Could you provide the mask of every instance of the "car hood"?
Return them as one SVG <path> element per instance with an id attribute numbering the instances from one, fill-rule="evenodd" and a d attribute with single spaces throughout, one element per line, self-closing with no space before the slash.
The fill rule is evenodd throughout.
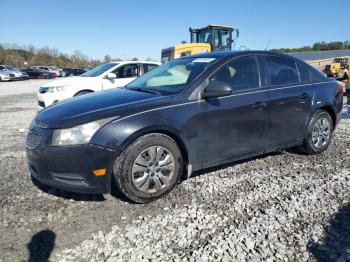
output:
<path id="1" fill-rule="evenodd" d="M 77 85 L 83 85 L 81 84 L 92 85 L 90 84 L 96 81 L 99 81 L 99 79 L 95 77 L 87 77 L 75 76 L 77 77 L 72 77 L 60 79 L 48 82 L 41 86 L 42 87 L 60 86 L 67 85 L 72 85 L 70 86 Z"/>
<path id="2" fill-rule="evenodd" d="M 146 110 L 154 104 L 164 103 L 164 100 L 169 101 L 168 97 L 161 96 L 154 94 L 147 93 L 123 89 L 112 89 L 110 90 L 97 92 L 77 97 L 63 101 L 48 107 L 39 113 L 36 118 L 36 121 L 43 124 L 46 128 L 67 128 L 85 123 L 102 119 L 114 117 L 116 118 L 137 112 L 139 110 Z"/>

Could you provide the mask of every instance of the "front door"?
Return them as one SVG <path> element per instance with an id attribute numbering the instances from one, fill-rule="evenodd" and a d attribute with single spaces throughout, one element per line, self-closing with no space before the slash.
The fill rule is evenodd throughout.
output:
<path id="1" fill-rule="evenodd" d="M 267 101 L 266 93 L 261 90 L 259 70 L 257 60 L 255 56 L 245 56 L 234 59 L 223 66 L 209 78 L 209 82 L 215 80 L 226 82 L 233 88 L 233 94 L 229 96 L 209 99 L 201 102 L 196 105 L 199 112 L 194 119 L 193 123 L 197 130 L 198 143 L 197 146 L 197 154 L 202 167 L 206 167 L 225 162 L 231 159 L 243 158 L 249 155 L 257 154 L 263 150 L 264 146 L 262 137 L 264 136 L 268 126 L 268 115 L 265 109 Z"/>
<path id="2" fill-rule="evenodd" d="M 104 78 L 102 81 L 103 85 L 103 89 L 108 89 L 113 88 L 124 87 L 139 76 L 140 68 L 139 69 L 139 64 L 135 63 L 131 64 L 127 64 L 120 67 L 119 67 L 112 72 L 116 74 L 116 79 L 112 79 Z"/>

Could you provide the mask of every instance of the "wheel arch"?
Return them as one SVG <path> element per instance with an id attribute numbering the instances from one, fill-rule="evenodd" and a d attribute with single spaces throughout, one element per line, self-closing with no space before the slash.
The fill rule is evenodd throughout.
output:
<path id="1" fill-rule="evenodd" d="M 333 122 L 333 129 L 335 129 L 337 121 L 336 113 L 335 112 L 331 106 L 327 105 L 324 105 L 322 106 L 318 109 L 326 111 L 331 117 Z"/>
<path id="2" fill-rule="evenodd" d="M 165 135 L 173 139 L 178 146 L 183 158 L 186 165 L 189 163 L 189 154 L 188 149 L 185 143 L 178 133 L 179 132 L 177 132 L 171 128 L 163 127 L 154 127 L 150 128 L 146 128 L 139 130 L 135 132 L 131 135 L 121 144 L 120 149 L 122 151 L 123 151 L 131 144 L 136 140 L 142 136 L 154 133 L 161 134 Z"/>
<path id="3" fill-rule="evenodd" d="M 78 95 L 79 93 L 84 92 L 91 92 L 89 93 L 96 92 L 90 89 L 82 89 L 84 90 L 80 90 L 74 94 L 74 97 Z"/>

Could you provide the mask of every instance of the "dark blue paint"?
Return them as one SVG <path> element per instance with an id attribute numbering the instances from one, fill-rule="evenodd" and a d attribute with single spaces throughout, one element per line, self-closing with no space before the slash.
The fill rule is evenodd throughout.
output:
<path id="1" fill-rule="evenodd" d="M 192 165 L 192 171 L 290 147 L 301 145 L 305 136 L 307 124 L 317 108 L 325 108 L 330 112 L 336 124 L 340 118 L 342 107 L 342 97 L 339 93 L 337 81 L 321 76 L 320 81 L 304 85 L 271 87 L 264 71 L 263 55 L 276 55 L 289 60 L 300 61 L 289 56 L 259 51 L 248 52 L 220 52 L 198 55 L 194 57 L 215 57 L 219 60 L 204 72 L 180 94 L 169 96 L 164 96 L 122 89 L 101 92 L 76 98 L 51 106 L 39 113 L 36 120 L 48 127 L 33 126 L 32 130 L 42 135 L 43 141 L 37 149 L 27 151 L 30 169 L 34 178 L 45 184 L 72 191 L 95 193 L 109 192 L 114 160 L 127 146 L 138 137 L 151 132 L 161 132 L 169 135 L 177 142 L 188 164 Z M 262 83 L 261 87 L 254 90 L 244 91 L 231 96 L 201 100 L 197 100 L 204 82 L 211 73 L 231 59 L 236 59 L 247 55 L 254 55 L 258 56 Z M 115 118 L 98 131 L 87 145 L 79 146 L 51 147 L 53 128 L 66 128 L 109 117 Z M 93 176 L 93 169 L 107 168 L 107 175 L 99 177 Z"/>

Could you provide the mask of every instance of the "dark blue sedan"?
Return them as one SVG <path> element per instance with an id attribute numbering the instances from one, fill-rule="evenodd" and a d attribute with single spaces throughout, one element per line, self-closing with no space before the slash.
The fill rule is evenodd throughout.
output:
<path id="1" fill-rule="evenodd" d="M 140 77 L 124 88 L 94 93 L 65 101 L 49 107 L 39 113 L 32 123 L 26 144 L 29 167 L 33 179 L 39 183 L 69 191 L 92 193 L 109 193 L 113 182 L 126 197 L 136 202 L 145 203 L 161 197 L 168 193 L 180 179 L 187 178 L 194 171 L 295 146 L 307 154 L 318 154 L 327 149 L 342 109 L 342 89 L 334 80 L 327 78 L 306 63 L 286 55 L 259 51 L 243 52 L 217 52 L 185 57 L 171 61 Z"/>

